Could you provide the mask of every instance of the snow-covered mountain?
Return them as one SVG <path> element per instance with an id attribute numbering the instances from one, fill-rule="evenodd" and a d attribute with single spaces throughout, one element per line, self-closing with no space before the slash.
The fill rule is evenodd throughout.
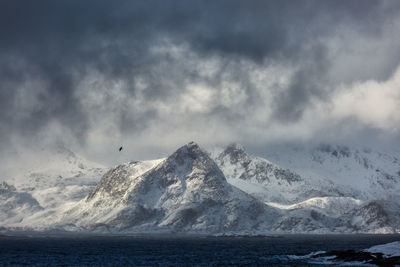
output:
<path id="1" fill-rule="evenodd" d="M 166 159 L 123 164 L 112 169 L 105 174 L 93 192 L 67 213 L 59 223 L 73 225 L 79 228 L 92 230 L 133 232 L 164 231 L 211 233 L 266 230 L 277 219 L 277 213 L 275 208 L 271 208 L 260 201 L 229 184 L 224 175 L 212 159 L 196 143 L 189 143 L 179 149 Z"/>
<path id="2" fill-rule="evenodd" d="M 276 203 L 266 203 L 269 205 L 280 209 L 284 211 L 274 227 L 275 231 L 294 233 L 396 233 L 400 232 L 399 221 L 400 223 L 400 207 L 396 202 L 380 201 L 369 201 L 365 202 L 360 200 L 348 197 L 317 197 L 298 203 L 291 205 L 280 205 Z"/>
<path id="3" fill-rule="evenodd" d="M 279 146 L 266 151 L 267 158 L 281 167 L 289 169 L 297 173 L 305 179 L 310 180 L 321 179 L 335 185 L 335 187 L 346 188 L 351 190 L 351 196 L 364 200 L 385 199 L 389 200 L 398 197 L 400 188 L 400 153 L 393 151 L 390 153 L 385 153 L 366 148 L 352 148 L 347 146 L 323 144 L 314 147 L 300 146 Z"/>
<path id="4" fill-rule="evenodd" d="M 43 209 L 39 204 L 29 193 L 23 192 L 17 192 L 15 187 L 6 183 L 5 181 L 0 184 L 0 221 L 3 225 L 7 225 L 21 222 L 25 217 L 33 214 L 36 212 L 43 210 Z"/>
<path id="5" fill-rule="evenodd" d="M 294 193 L 292 189 L 302 187 L 304 186 L 304 180 L 297 174 L 292 172 L 288 169 L 281 168 L 265 159 L 250 156 L 245 151 L 243 147 L 238 144 L 231 144 L 221 152 L 216 154 L 214 157 L 217 164 L 221 169 L 230 183 L 235 186 L 245 191 L 250 193 L 264 201 L 273 201 L 286 203 L 296 197 L 293 196 Z"/>
<path id="6" fill-rule="evenodd" d="M 41 151 L 40 156 L 30 155 L 25 159 L 25 163 L 18 166 L 17 172 L 12 172 L 7 176 L 0 177 L 4 180 L 0 186 L 0 226 L 7 225 L 11 227 L 28 226 L 39 224 L 46 221 L 48 217 L 53 217 L 61 213 L 68 207 L 79 201 L 91 192 L 107 169 L 103 166 L 85 159 L 77 155 L 64 147 L 60 146 L 53 150 L 49 151 Z"/>
<path id="7" fill-rule="evenodd" d="M 248 154 L 241 145 L 233 144 L 211 155 L 194 143 L 188 143 L 166 158 L 156 160 L 128 162 L 114 167 L 107 171 L 103 166 L 91 162 L 63 148 L 50 157 L 28 167 L 21 174 L 8 177 L 0 186 L 0 231 L 23 230 L 50 231 L 59 230 L 104 233 L 147 233 L 174 232 L 211 234 L 258 233 L 353 233 L 357 232 L 380 233 L 400 232 L 400 195 L 397 190 L 400 179 L 396 174 L 399 166 L 398 157 L 388 154 L 326 145 L 307 150 L 285 148 L 268 151 L 271 156 L 268 160 Z"/>
<path id="8" fill-rule="evenodd" d="M 8 175 L 8 177 L 1 177 L 1 178 L 14 186 L 19 190 L 24 191 L 33 191 L 37 189 L 49 188 L 58 185 L 64 185 L 66 186 L 74 184 L 81 185 L 96 185 L 100 178 L 99 177 L 105 172 L 105 167 L 97 163 L 92 162 L 76 154 L 63 146 L 59 146 L 54 149 L 46 151 L 41 151 L 39 155 L 30 155 L 23 159 L 24 164 L 20 164 L 17 171 Z"/>
<path id="9" fill-rule="evenodd" d="M 322 145 L 312 150 L 301 150 L 297 148 L 282 150 L 273 150 L 271 157 L 275 162 L 279 162 L 280 166 L 265 159 L 249 155 L 239 144 L 233 144 L 214 154 L 214 158 L 230 183 L 265 202 L 270 206 L 280 209 L 282 215 L 273 227 L 275 231 L 294 232 L 399 232 L 400 208 L 399 204 L 400 194 L 397 189 L 400 182 L 400 177 L 396 176 L 398 160 L 395 156 L 365 150 L 363 155 L 358 149 L 353 151 L 346 147 Z M 344 176 L 339 178 L 337 172 Z M 388 185 L 393 186 L 388 191 Z"/>
<path id="10" fill-rule="evenodd" d="M 281 167 L 263 158 L 249 155 L 241 145 L 237 144 L 231 144 L 221 151 L 214 152 L 214 158 L 216 162 L 228 179 L 229 183 L 249 193 L 266 202 L 274 202 L 288 204 L 304 201 L 313 197 L 330 196 L 334 197 L 341 196 L 354 196 L 354 192 L 343 186 L 335 184 L 331 181 L 317 176 L 313 177 L 303 177 L 296 172 L 288 168 Z"/>

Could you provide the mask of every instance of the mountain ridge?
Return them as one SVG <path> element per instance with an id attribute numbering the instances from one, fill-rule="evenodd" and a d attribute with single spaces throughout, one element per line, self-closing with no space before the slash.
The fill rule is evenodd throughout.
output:
<path id="1" fill-rule="evenodd" d="M 79 185 L 79 180 L 96 173 L 89 167 L 82 168 L 77 167 L 82 176 L 58 178 L 51 176 L 54 182 L 40 184 L 44 178 L 37 180 L 38 186 L 32 191 L 23 191 L 24 187 L 5 184 L 0 188 L 4 193 L 0 201 L 0 207 L 13 207 L 0 214 L 5 218 L 11 214 L 7 222 L 0 225 L 2 229 L 14 229 L 40 231 L 52 231 L 57 230 L 103 234 L 174 233 L 219 234 L 312 233 L 389 233 L 400 232 L 400 208 L 397 202 L 400 196 L 393 191 L 390 198 L 367 197 L 353 188 L 337 183 L 330 177 L 310 177 L 306 173 L 278 165 L 268 160 L 248 154 L 243 147 L 233 143 L 217 153 L 211 154 L 199 147 L 196 143 L 191 142 L 178 149 L 166 158 L 147 161 L 136 161 L 124 163 L 105 171 L 101 178 L 89 178 L 88 181 L 98 181 L 96 185 L 85 182 Z M 357 154 L 350 149 L 333 149 L 325 147 L 310 155 L 306 154 L 300 161 L 304 163 L 310 160 L 315 164 L 322 164 L 315 160 L 317 156 L 325 162 L 342 162 L 349 159 L 353 160 Z M 367 158 L 367 169 L 361 157 L 352 168 L 361 167 L 370 171 L 377 180 L 388 178 L 383 173 L 391 173 L 393 168 L 386 170 L 385 166 L 393 167 L 387 160 L 394 160 L 394 157 L 383 156 L 385 165 Z M 15 216 L 20 200 L 16 200 L 17 205 L 7 205 L 7 200 L 20 196 L 27 204 L 26 216 Z M 379 164 L 381 172 L 377 175 L 374 166 Z M 68 157 L 80 158 L 74 154 L 68 154 Z M 382 188 L 379 183 L 371 186 Z M 366 176 L 366 181 L 370 181 L 370 176 Z M 297 150 L 296 157 L 302 154 Z M 393 183 L 398 181 L 395 176 Z M 287 156 L 282 152 L 282 158 Z"/>
<path id="2" fill-rule="evenodd" d="M 213 233 L 229 231 L 261 230 L 260 225 L 271 220 L 268 216 L 276 213 L 274 209 L 267 206 L 257 199 L 230 185 L 221 171 L 212 159 L 196 144 L 192 142 L 177 150 L 167 158 L 157 162 L 149 168 L 134 174 L 126 172 L 123 165 L 118 166 L 105 174 L 94 191 L 86 199 L 85 205 L 72 210 L 72 223 L 81 227 L 95 229 L 98 225 L 111 224 L 114 228 L 124 231 L 134 232 L 144 228 L 158 230 Z M 74 218 L 87 217 L 81 220 L 74 220 Z M 69 219 L 64 217 L 64 221 Z"/>

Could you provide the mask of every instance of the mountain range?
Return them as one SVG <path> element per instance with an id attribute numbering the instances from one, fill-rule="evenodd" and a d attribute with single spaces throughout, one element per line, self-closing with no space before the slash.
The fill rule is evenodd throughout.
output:
<path id="1" fill-rule="evenodd" d="M 25 168 L 17 175 L 6 177 L 0 185 L 0 229 L 4 234 L 19 231 L 33 231 L 41 233 L 55 231 L 108 234 L 181 233 L 227 235 L 245 234 L 249 235 L 279 233 L 399 233 L 400 229 L 400 162 L 397 153 L 385 153 L 336 145 L 320 145 L 312 148 L 288 146 L 279 147 L 266 152 L 268 160 L 248 154 L 240 144 L 233 144 L 209 153 L 192 142 L 183 146 L 166 158 L 147 161 L 132 161 L 115 166 L 110 169 L 85 159 L 62 147 L 32 168 Z"/>

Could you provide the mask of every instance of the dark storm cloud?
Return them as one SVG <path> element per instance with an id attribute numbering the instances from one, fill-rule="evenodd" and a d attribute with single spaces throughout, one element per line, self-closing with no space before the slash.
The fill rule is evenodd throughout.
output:
<path id="1" fill-rule="evenodd" d="M 322 40 L 342 26 L 353 28 L 365 35 L 379 36 L 387 18 L 398 14 L 395 4 L 388 9 L 383 8 L 382 1 L 190 1 L 44 1 L 9 0 L 0 2 L 0 132 L 3 143 L 11 133 L 30 137 L 51 121 L 57 121 L 69 128 L 78 139 L 83 140 L 90 126 L 88 122 L 88 111 L 78 99 L 77 84 L 92 70 L 96 70 L 110 80 L 123 80 L 131 97 L 136 97 L 135 79 L 139 76 L 145 79 L 149 85 L 143 94 L 148 101 L 176 97 L 185 84 L 198 78 L 196 73 L 171 68 L 165 73 L 154 72 L 151 67 L 161 61 L 170 61 L 168 53 L 156 56 L 150 51 L 152 46 L 164 40 L 177 44 L 185 44 L 200 55 L 217 55 L 223 59 L 245 58 L 260 64 L 268 64 L 274 62 L 298 68 L 289 88 L 275 93 L 275 118 L 285 122 L 299 119 L 311 100 L 315 98 L 325 99 L 330 92 L 328 88 L 322 88 L 330 65 L 327 49 Z M 157 110 L 147 110 L 141 113 L 126 115 L 123 105 L 120 112 L 121 131 L 130 131 L 145 127 L 147 121 L 157 117 Z M 18 116 L 24 109 L 17 105 L 17 94 L 27 94 L 33 90 L 39 90 L 35 97 L 35 105 L 22 116 Z M 249 97 L 249 101 L 257 101 L 259 95 L 244 74 L 231 75 L 238 79 Z M 234 109 L 217 106 L 210 114 L 222 112 L 234 114 Z M 41 88 L 30 88 L 29 84 L 35 80 L 40 81 Z M 219 82 L 213 81 L 217 88 Z"/>
<path id="2" fill-rule="evenodd" d="M 308 52 L 306 57 L 303 59 L 302 66 L 294 75 L 289 86 L 286 90 L 282 90 L 277 93 L 274 112 L 275 118 L 283 122 L 292 122 L 300 119 L 304 110 L 308 107 L 310 101 L 314 97 L 323 99 L 329 95 L 329 87 L 326 86 L 327 81 L 325 75 L 327 70 L 329 69 L 330 63 L 326 56 L 326 47 L 319 45 L 312 47 L 312 53 Z"/>

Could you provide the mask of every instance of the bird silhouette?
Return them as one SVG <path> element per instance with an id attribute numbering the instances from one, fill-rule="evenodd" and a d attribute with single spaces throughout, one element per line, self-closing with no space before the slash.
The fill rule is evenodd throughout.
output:
<path id="1" fill-rule="evenodd" d="M 120 153 L 121 152 L 123 148 L 122 145 L 119 149 Z"/>

